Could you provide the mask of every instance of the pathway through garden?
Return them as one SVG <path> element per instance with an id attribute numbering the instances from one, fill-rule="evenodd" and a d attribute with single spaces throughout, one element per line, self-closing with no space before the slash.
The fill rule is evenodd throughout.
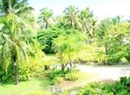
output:
<path id="1" fill-rule="evenodd" d="M 89 66 L 81 65 L 77 65 L 77 66 L 81 72 L 83 72 L 89 74 L 93 74 L 97 75 L 93 77 L 88 80 L 87 80 L 83 82 L 75 83 L 77 82 L 66 82 L 62 84 L 62 88 L 65 89 L 72 89 L 78 87 L 80 87 L 87 84 L 88 83 L 98 81 L 109 81 L 118 80 L 120 77 L 127 76 L 127 77 L 130 76 L 130 66 L 126 66 L 122 65 L 118 66 L 120 65 L 116 66 Z"/>

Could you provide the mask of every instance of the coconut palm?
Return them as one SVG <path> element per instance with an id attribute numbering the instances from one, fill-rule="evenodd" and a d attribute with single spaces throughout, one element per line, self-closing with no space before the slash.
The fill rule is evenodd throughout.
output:
<path id="1" fill-rule="evenodd" d="M 45 28 L 46 29 L 52 26 L 53 20 L 52 16 L 53 14 L 52 10 L 46 9 L 48 8 L 43 8 L 42 10 L 41 8 L 40 14 L 38 18 L 38 23 L 39 23 L 41 28 Z"/>
<path id="2" fill-rule="evenodd" d="M 85 8 L 87 9 L 81 11 L 79 16 L 81 25 L 81 29 L 83 33 L 83 34 L 87 34 L 89 39 L 87 40 L 92 40 L 94 33 L 95 29 L 96 21 L 94 18 L 93 10 L 92 12 L 89 8 Z"/>
<path id="3" fill-rule="evenodd" d="M 1 48 L 0 49 L 1 53 L 0 60 L 2 62 L 0 62 L 2 66 L 6 71 L 7 73 L 8 71 L 8 67 L 11 66 L 14 68 L 14 75 L 15 83 L 18 84 L 18 67 L 23 63 L 27 63 L 28 61 L 28 53 L 29 49 L 30 49 L 28 44 L 29 44 L 28 40 L 30 37 L 30 33 L 31 35 L 30 31 L 28 31 L 26 27 L 30 28 L 29 27 L 28 24 L 22 19 L 13 14 L 8 14 L 10 15 L 7 15 L 3 21 L 3 23 L 1 25 L 2 27 L 0 31 L 0 40 L 1 40 L 0 44 Z"/>
<path id="4" fill-rule="evenodd" d="M 63 23 L 64 21 L 64 27 L 70 27 L 74 29 L 74 28 L 78 28 L 79 26 L 79 20 L 78 15 L 79 11 L 77 7 L 76 9 L 74 6 L 71 6 L 67 7 L 64 11 L 64 18 Z"/>
<path id="5" fill-rule="evenodd" d="M 27 5 L 27 0 L 1 0 L 1 6 L 0 7 L 1 11 L 1 15 L 6 15 L 10 13 L 12 13 L 18 15 L 22 15 L 24 13 L 25 14 L 26 13 L 27 15 L 28 12 L 33 10 L 33 8 L 28 6 Z"/>

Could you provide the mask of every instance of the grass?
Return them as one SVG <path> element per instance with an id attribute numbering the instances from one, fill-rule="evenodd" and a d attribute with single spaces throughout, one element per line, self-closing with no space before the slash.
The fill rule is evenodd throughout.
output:
<path id="1" fill-rule="evenodd" d="M 1 84 L 0 87 L 0 95 L 22 95 L 27 93 L 38 92 L 47 90 L 51 85 L 52 84 L 50 80 L 46 78 L 36 78 L 34 79 L 33 79 L 29 81 L 21 82 L 17 85 L 11 84 Z"/>
<path id="2" fill-rule="evenodd" d="M 48 90 L 52 87 L 52 82 L 47 78 L 43 78 L 39 77 L 41 78 L 35 78 L 31 80 L 27 81 L 21 82 L 17 85 L 11 84 L 0 84 L 0 95 L 25 95 L 29 93 L 44 92 Z M 80 72 L 79 76 L 79 80 L 75 81 L 65 81 L 61 84 L 63 88 L 70 89 L 76 88 L 82 86 L 84 84 L 85 84 L 91 80 L 95 77 L 97 76 L 95 75 L 83 73 Z"/>

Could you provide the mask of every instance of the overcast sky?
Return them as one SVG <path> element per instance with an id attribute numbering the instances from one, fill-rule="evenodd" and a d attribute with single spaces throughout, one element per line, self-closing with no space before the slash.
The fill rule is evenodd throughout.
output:
<path id="1" fill-rule="evenodd" d="M 39 10 L 43 8 L 44 8 L 48 7 L 46 8 L 52 9 L 55 15 L 60 15 L 63 11 L 64 9 L 70 5 L 72 5 L 79 8 L 79 9 L 83 9 L 87 7 L 90 7 L 91 10 L 95 10 L 94 11 L 95 16 L 99 18 L 100 20 L 100 18 L 109 17 L 114 17 L 118 15 L 123 16 L 126 18 L 128 18 L 130 15 L 130 0 L 29 0 L 29 4 L 33 7 L 34 7 L 36 15 L 40 14 L 39 13 Z"/>

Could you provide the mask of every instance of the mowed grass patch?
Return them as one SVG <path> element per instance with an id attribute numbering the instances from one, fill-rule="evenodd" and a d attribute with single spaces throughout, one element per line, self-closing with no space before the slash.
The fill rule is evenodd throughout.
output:
<path id="1" fill-rule="evenodd" d="M 28 93 L 36 92 L 48 90 L 47 89 L 51 86 L 52 82 L 47 78 L 34 78 L 34 79 L 27 81 L 21 82 L 17 85 L 11 84 L 0 84 L 0 95 L 22 95 Z"/>

